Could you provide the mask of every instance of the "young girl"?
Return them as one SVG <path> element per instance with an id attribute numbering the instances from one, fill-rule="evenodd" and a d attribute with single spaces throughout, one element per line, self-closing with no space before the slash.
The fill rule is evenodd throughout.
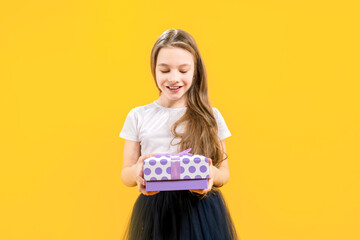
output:
<path id="1" fill-rule="evenodd" d="M 141 193 L 135 203 L 130 221 L 125 233 L 125 238 L 133 240 L 147 239 L 156 240 L 206 240 L 210 239 L 217 240 L 238 239 L 233 223 L 219 188 L 229 181 L 229 172 L 224 138 L 232 136 L 219 110 L 211 106 L 208 95 L 206 70 L 195 41 L 189 33 L 179 29 L 169 29 L 158 38 L 151 52 L 151 66 L 152 74 L 159 92 L 159 98 L 150 104 L 133 108 L 128 114 L 120 134 L 125 140 L 121 178 L 125 185 L 131 187 L 137 185 Z M 176 153 L 192 148 L 191 154 L 200 154 L 210 158 L 210 177 L 208 181 L 208 189 L 173 191 L 160 191 L 146 192 L 143 171 L 143 160 L 158 153 Z"/>

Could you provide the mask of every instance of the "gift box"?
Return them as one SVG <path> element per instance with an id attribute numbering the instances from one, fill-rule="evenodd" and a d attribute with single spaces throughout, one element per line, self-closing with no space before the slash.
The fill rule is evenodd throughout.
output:
<path id="1" fill-rule="evenodd" d="M 208 189 L 209 167 L 209 159 L 202 155 L 194 155 L 189 153 L 191 148 L 176 154 L 157 154 L 144 160 L 144 179 L 146 182 L 146 191 L 168 191 L 179 190 L 202 189 Z"/>

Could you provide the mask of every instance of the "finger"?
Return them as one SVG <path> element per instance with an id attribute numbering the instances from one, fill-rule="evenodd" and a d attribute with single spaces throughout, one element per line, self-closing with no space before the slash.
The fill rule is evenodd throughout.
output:
<path id="1" fill-rule="evenodd" d="M 136 183 L 138 184 L 138 190 L 141 194 L 142 190 L 142 186 L 140 182 Z"/>
<path id="2" fill-rule="evenodd" d="M 201 190 L 193 189 L 189 191 L 194 192 L 201 195 L 204 194 L 204 190 Z"/>
<path id="3" fill-rule="evenodd" d="M 146 195 L 146 190 L 145 185 L 141 184 L 139 184 L 139 192 L 145 195 Z"/>
<path id="4" fill-rule="evenodd" d="M 161 191 L 146 191 L 146 190 L 145 186 L 142 186 L 140 190 L 142 190 L 140 192 L 145 195 L 154 195 L 160 192 Z"/>
<path id="5" fill-rule="evenodd" d="M 198 190 L 193 189 L 189 189 L 190 192 L 194 193 L 198 193 Z"/>
<path id="6" fill-rule="evenodd" d="M 138 160 L 140 162 L 142 162 L 146 159 L 150 157 L 155 156 L 155 154 L 146 154 L 141 156 L 140 156 Z"/>
<path id="7" fill-rule="evenodd" d="M 213 182 L 212 182 L 211 178 L 208 182 L 208 186 L 206 190 L 205 188 L 204 191 L 205 194 L 209 192 L 210 190 L 211 192 Z"/>
<path id="8" fill-rule="evenodd" d="M 207 190 L 210 191 L 211 191 L 213 184 L 213 180 L 212 178 L 209 182 L 209 185 Z"/>
<path id="9" fill-rule="evenodd" d="M 205 192 L 206 192 L 210 191 L 208 190 L 211 189 L 212 185 L 212 179 L 210 178 L 208 178 L 208 185 L 206 189 L 205 188 Z"/>
<path id="10" fill-rule="evenodd" d="M 138 191 L 141 192 L 141 184 L 138 178 L 136 176 L 136 182 L 138 187 Z"/>
<path id="11" fill-rule="evenodd" d="M 142 177 L 138 176 L 137 175 L 136 180 L 138 183 L 139 184 L 145 186 L 145 184 L 146 184 L 144 179 Z"/>
<path id="12" fill-rule="evenodd" d="M 144 187 L 141 187 L 140 191 L 143 195 L 147 195 L 147 193 Z"/>
<path id="13" fill-rule="evenodd" d="M 139 191 L 140 192 L 145 195 L 153 195 L 160 192 L 161 191 L 146 191 L 146 182 L 139 176 L 137 176 L 137 179 Z"/>
<path id="14" fill-rule="evenodd" d="M 144 167 L 142 163 L 141 172 L 140 170 L 140 175 L 143 179 L 144 177 Z"/>
<path id="15" fill-rule="evenodd" d="M 147 155 L 143 155 L 139 157 L 138 162 L 142 162 L 147 158 L 149 157 L 149 154 L 145 154 Z"/>

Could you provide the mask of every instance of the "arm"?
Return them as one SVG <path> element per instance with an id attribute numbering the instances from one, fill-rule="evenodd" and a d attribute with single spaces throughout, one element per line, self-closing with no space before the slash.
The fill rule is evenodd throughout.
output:
<path id="1" fill-rule="evenodd" d="M 211 166 L 213 174 L 213 185 L 217 187 L 220 187 L 227 183 L 229 181 L 230 175 L 228 163 L 227 159 L 223 161 L 222 161 L 219 167 L 216 167 L 212 165 Z M 222 140 L 221 142 L 224 152 L 226 152 L 225 141 L 226 140 Z M 224 156 L 225 158 L 225 153 Z"/>
<path id="2" fill-rule="evenodd" d="M 129 187 L 132 187 L 137 186 L 136 178 L 139 172 L 139 167 L 137 163 L 139 158 L 141 154 L 140 147 L 140 142 L 131 141 L 129 140 L 125 140 L 123 156 L 123 167 L 121 173 L 121 179 L 124 184 Z"/>
<path id="3" fill-rule="evenodd" d="M 147 158 L 152 156 L 156 154 L 146 154 L 140 157 L 141 151 L 140 142 L 125 140 L 124 150 L 123 163 L 123 168 L 121 172 L 121 179 L 125 185 L 131 187 L 138 186 L 138 191 L 145 195 L 153 195 L 159 193 L 159 191 L 152 191 L 146 192 L 146 184 L 143 178 L 143 161 Z"/>
<path id="4" fill-rule="evenodd" d="M 210 160 L 210 176 L 208 184 L 208 189 L 204 189 L 198 190 L 200 189 L 193 189 L 188 191 L 193 192 L 200 194 L 205 194 L 210 191 L 211 191 L 212 187 L 212 186 L 219 187 L 223 186 L 225 184 L 229 181 L 230 175 L 229 171 L 228 162 L 227 160 L 222 161 L 219 167 L 216 167 L 212 165 L 212 160 Z M 226 152 L 225 144 L 225 140 L 222 140 L 221 142 L 224 152 Z M 225 158 L 225 153 L 224 156 Z"/>

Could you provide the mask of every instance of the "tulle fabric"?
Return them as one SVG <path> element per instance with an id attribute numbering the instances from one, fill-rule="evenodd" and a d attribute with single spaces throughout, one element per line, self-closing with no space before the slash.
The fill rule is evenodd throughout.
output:
<path id="1" fill-rule="evenodd" d="M 218 188 L 214 188 L 204 197 L 186 190 L 180 191 L 163 191 L 151 196 L 140 194 L 134 205 L 130 220 L 122 239 L 131 240 L 235 240 L 239 240 L 229 212 L 221 192 Z"/>

